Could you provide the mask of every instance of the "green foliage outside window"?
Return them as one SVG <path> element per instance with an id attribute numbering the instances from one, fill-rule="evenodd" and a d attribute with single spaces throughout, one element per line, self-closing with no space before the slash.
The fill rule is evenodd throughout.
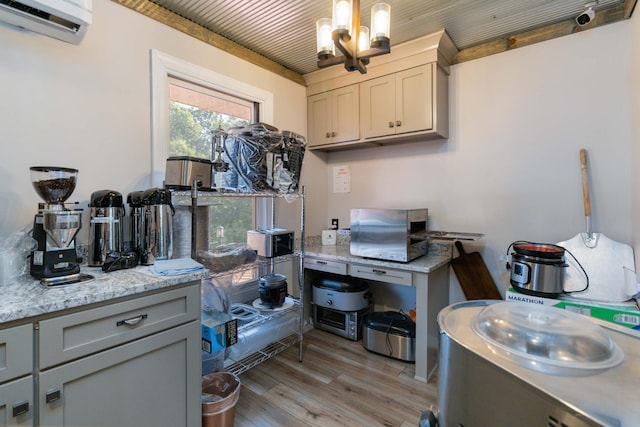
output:
<path id="1" fill-rule="evenodd" d="M 219 128 L 227 129 L 237 126 L 247 126 L 248 121 L 224 114 L 182 104 L 175 102 L 170 102 L 170 156 L 188 156 L 212 160 L 212 132 Z M 253 228 L 253 200 L 249 198 L 220 198 L 221 204 L 209 207 L 209 237 L 210 247 L 214 247 L 224 243 L 246 243 L 246 230 Z"/>

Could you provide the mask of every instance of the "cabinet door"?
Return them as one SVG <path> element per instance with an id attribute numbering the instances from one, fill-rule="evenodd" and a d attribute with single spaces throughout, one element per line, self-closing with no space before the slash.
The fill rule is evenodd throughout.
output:
<path id="1" fill-rule="evenodd" d="M 329 96 L 328 93 L 322 93 L 308 97 L 308 145 L 311 147 L 331 143 L 331 120 Z"/>
<path id="2" fill-rule="evenodd" d="M 429 130 L 433 128 L 433 113 L 432 64 L 422 66 L 410 69 L 396 74 L 396 104 L 395 109 L 396 115 L 395 130 L 396 134 Z"/>
<path id="3" fill-rule="evenodd" d="M 40 426 L 80 426 L 99 425 L 105 427 L 140 426 L 170 427 L 183 426 L 201 426 L 201 406 L 200 325 L 198 321 L 194 321 L 45 371 L 40 373 L 38 394 Z"/>
<path id="4" fill-rule="evenodd" d="M 360 93 L 361 107 L 360 124 L 363 139 L 392 135 L 395 133 L 395 94 L 396 90 L 395 75 L 389 75 L 366 81 L 360 84 Z"/>
<path id="5" fill-rule="evenodd" d="M 351 141 L 355 141 L 359 139 L 359 89 L 358 85 L 353 85 L 331 91 L 331 114 L 332 132 L 331 130 L 332 143 L 339 143 Z"/>
<path id="6" fill-rule="evenodd" d="M 32 373 L 33 363 L 33 324 L 26 324 L 18 326 L 0 330 L 0 383 Z"/>
<path id="7" fill-rule="evenodd" d="M 33 393 L 33 377 L 30 375 L 24 378 L 0 385 L 0 426 L 34 426 Z"/>

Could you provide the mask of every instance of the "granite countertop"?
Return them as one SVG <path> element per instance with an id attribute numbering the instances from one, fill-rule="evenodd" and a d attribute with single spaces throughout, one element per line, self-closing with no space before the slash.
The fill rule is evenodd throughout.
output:
<path id="1" fill-rule="evenodd" d="M 330 260 L 389 268 L 420 273 L 429 273 L 449 263 L 452 258 L 453 252 L 451 243 L 445 243 L 433 242 L 429 243 L 428 254 L 406 263 L 366 258 L 358 256 L 351 255 L 349 244 L 326 245 L 322 245 L 318 242 L 310 241 L 304 248 L 305 256 Z"/>
<path id="2" fill-rule="evenodd" d="M 18 278 L 11 283 L 0 286 L 0 327 L 4 323 L 57 312 L 86 305 L 134 295 L 150 291 L 158 290 L 209 277 L 209 270 L 177 276 L 158 276 L 150 272 L 149 266 L 139 266 L 132 269 L 120 270 L 107 273 L 102 272 L 100 268 L 81 266 L 81 273 L 85 273 L 95 276 L 94 280 L 80 283 L 53 287 L 45 287 L 38 281 L 27 274 Z"/>

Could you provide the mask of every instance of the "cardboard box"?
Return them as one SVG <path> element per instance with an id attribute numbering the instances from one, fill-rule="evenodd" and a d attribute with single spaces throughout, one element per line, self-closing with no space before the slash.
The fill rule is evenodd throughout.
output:
<path id="1" fill-rule="evenodd" d="M 601 303 L 593 301 L 580 300 L 575 298 L 561 296 L 556 299 L 529 295 L 518 292 L 512 288 L 508 288 L 505 296 L 505 300 L 510 301 L 518 301 L 544 305 L 551 305 L 563 309 L 588 316 L 611 322 L 624 327 L 640 330 L 640 311 L 633 302 L 612 303 Z"/>
<path id="2" fill-rule="evenodd" d="M 237 321 L 227 314 L 220 312 L 202 312 L 202 350 L 208 353 L 216 353 L 237 342 Z"/>

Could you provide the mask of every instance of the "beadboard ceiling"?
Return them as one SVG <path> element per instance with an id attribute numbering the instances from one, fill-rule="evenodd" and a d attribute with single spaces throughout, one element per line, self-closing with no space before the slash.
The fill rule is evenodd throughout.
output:
<path id="1" fill-rule="evenodd" d="M 391 6 L 391 46 L 428 34 L 445 29 L 461 53 L 455 62 L 471 59 L 515 47 L 519 43 L 524 45 L 524 38 L 533 39 L 527 44 L 629 18 L 637 0 L 486 0 L 386 0 Z M 146 0 L 113 0 L 157 19 L 165 10 L 210 31 L 299 75 L 303 75 L 317 70 L 315 23 L 318 18 L 331 17 L 332 0 Z M 577 27 L 575 17 L 585 10 L 585 3 L 595 3 L 596 18 L 587 27 Z M 361 22 L 369 27 L 371 6 L 381 0 L 361 0 Z M 152 13 L 140 3 L 152 3 L 157 9 Z M 165 17 L 163 22 L 170 24 L 170 20 Z"/>

